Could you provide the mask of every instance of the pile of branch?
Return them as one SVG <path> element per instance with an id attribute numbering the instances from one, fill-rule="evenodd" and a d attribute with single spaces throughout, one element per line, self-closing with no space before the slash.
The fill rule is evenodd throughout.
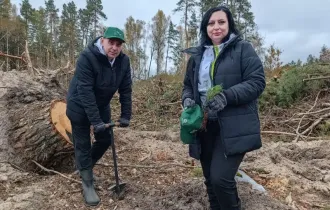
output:
<path id="1" fill-rule="evenodd" d="M 330 116 L 330 103 L 326 103 L 329 101 L 329 89 L 319 90 L 313 102 L 310 100 L 307 102 L 303 103 L 299 106 L 294 107 L 286 110 L 280 108 L 281 115 L 276 115 L 273 111 L 268 117 L 264 116 L 263 119 L 263 129 L 262 133 L 267 134 L 273 134 L 290 136 L 294 138 L 293 141 L 296 142 L 299 140 L 316 139 L 321 139 L 320 135 L 324 135 L 329 130 L 330 133 L 330 124 L 328 130 L 327 127 L 326 121 Z M 320 131 L 320 125 L 323 124 L 325 129 Z"/>
<path id="2" fill-rule="evenodd" d="M 175 127 L 179 122 L 179 117 L 182 109 L 181 104 L 181 89 L 182 81 L 176 81 L 170 82 L 158 77 L 157 79 L 154 79 L 146 81 L 140 81 L 139 84 L 135 84 L 133 90 L 133 102 L 131 128 L 135 129 L 144 130 L 161 130 L 170 127 Z M 116 94 L 113 99 L 111 103 L 112 112 L 112 116 L 113 120 L 117 119 L 120 114 L 120 110 L 119 95 Z"/>

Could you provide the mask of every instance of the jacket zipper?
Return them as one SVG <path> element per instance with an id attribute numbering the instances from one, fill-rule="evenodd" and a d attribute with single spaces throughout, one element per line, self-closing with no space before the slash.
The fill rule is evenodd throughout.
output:
<path id="1" fill-rule="evenodd" d="M 222 52 L 226 49 L 229 44 L 229 43 L 221 49 L 217 57 L 215 62 L 214 67 L 212 82 L 213 86 L 215 85 L 214 75 L 216 75 L 218 66 L 219 64 L 220 57 Z M 227 161 L 227 157 L 226 152 L 227 154 L 227 149 L 225 143 L 224 138 L 221 133 L 221 124 L 219 119 L 218 117 L 218 121 L 220 128 L 220 138 L 222 141 L 222 142 L 224 149 L 224 156 Z"/>

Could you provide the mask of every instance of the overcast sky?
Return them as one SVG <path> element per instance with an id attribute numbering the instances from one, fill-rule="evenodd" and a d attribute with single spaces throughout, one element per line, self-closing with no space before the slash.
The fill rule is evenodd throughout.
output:
<path id="1" fill-rule="evenodd" d="M 281 58 L 284 63 L 300 59 L 304 62 L 308 55 L 312 54 L 318 57 L 321 48 L 324 44 L 330 47 L 330 0 L 276 0 L 251 0 L 252 10 L 255 16 L 255 21 L 259 28 L 259 31 L 265 39 L 266 47 L 273 43 L 283 51 Z M 179 23 L 182 14 L 173 14 L 173 10 L 176 6 L 177 0 L 113 0 L 103 0 L 104 11 L 108 18 L 105 22 L 105 26 L 115 26 L 123 28 L 127 17 L 132 16 L 136 19 L 140 19 L 149 22 L 158 10 L 162 9 L 166 15 L 171 15 L 173 23 Z M 44 6 L 44 0 L 30 0 L 31 5 L 36 8 L 40 6 Z M 56 6 L 61 10 L 64 3 L 71 2 L 68 0 L 56 0 Z M 79 8 L 85 6 L 85 0 L 74 1 Z M 22 0 L 12 0 L 18 7 Z M 136 5 L 132 5 L 133 1 Z"/>

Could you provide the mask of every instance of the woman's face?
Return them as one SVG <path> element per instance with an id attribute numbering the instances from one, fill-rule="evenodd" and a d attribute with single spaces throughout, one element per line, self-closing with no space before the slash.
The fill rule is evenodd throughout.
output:
<path id="1" fill-rule="evenodd" d="M 223 39 L 223 38 L 227 36 L 229 30 L 229 26 L 227 17 L 225 12 L 221 11 L 217 11 L 212 14 L 209 20 L 207 27 L 207 33 L 209 37 L 214 45 L 219 45 Z"/>

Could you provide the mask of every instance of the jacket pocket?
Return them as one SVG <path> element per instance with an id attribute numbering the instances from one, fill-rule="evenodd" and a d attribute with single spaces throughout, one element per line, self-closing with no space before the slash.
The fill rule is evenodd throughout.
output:
<path id="1" fill-rule="evenodd" d="M 226 151 L 226 155 L 230 155 L 242 153 L 250 151 L 258 148 L 261 146 L 260 129 L 260 123 L 257 110 L 252 104 L 245 104 L 229 110 L 229 113 L 225 113 L 219 118 L 221 133 L 221 137 L 225 147 Z"/>

